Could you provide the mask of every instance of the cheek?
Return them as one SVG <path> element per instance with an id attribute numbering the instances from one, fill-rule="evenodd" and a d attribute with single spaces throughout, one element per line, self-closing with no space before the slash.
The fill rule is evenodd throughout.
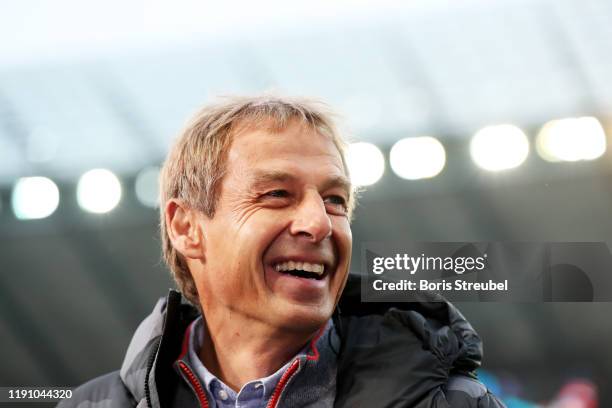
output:
<path id="1" fill-rule="evenodd" d="M 283 215 L 280 211 L 273 211 L 263 209 L 251 214 L 240 226 L 232 231 L 228 231 L 222 238 L 226 245 L 229 245 L 229 250 L 225 251 L 231 258 L 232 265 L 236 270 L 257 269 L 262 265 L 262 260 L 266 251 L 279 235 L 282 233 L 286 226 Z M 248 274 L 253 278 L 254 274 Z"/>
<path id="2" fill-rule="evenodd" d="M 346 263 L 347 262 L 350 261 L 351 252 L 352 248 L 352 232 L 348 220 L 344 219 L 339 220 L 333 224 L 333 233 L 338 247 L 339 253 L 338 255 L 342 257 Z"/>

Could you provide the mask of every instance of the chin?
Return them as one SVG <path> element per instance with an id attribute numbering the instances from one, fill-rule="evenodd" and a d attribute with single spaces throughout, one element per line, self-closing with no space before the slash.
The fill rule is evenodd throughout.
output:
<path id="1" fill-rule="evenodd" d="M 314 306 L 306 305 L 290 305 L 285 309 L 281 318 L 283 326 L 288 330 L 312 333 L 318 330 L 328 321 L 332 314 L 333 309 L 329 307 Z"/>

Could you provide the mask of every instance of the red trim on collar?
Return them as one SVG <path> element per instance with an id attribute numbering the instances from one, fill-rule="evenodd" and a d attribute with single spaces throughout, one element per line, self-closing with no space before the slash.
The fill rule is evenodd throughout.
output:
<path id="1" fill-rule="evenodd" d="M 182 344 L 181 352 L 177 360 L 182 360 L 186 355 L 189 349 L 189 344 L 191 329 L 195 322 L 195 320 L 190 324 L 188 325 L 186 330 L 184 336 Z"/>
<path id="2" fill-rule="evenodd" d="M 300 359 L 295 359 L 289 368 L 285 372 L 281 378 L 278 383 L 266 408 L 276 408 L 279 402 L 280 397 L 287 385 L 290 379 L 296 374 L 298 370 L 300 365 Z"/>
<path id="3" fill-rule="evenodd" d="M 187 365 L 183 362 L 179 361 L 179 365 L 181 369 L 186 375 L 188 380 L 191 384 L 196 393 L 196 396 L 199 402 L 201 408 L 209 408 L 208 402 L 205 391 L 195 375 Z"/>
<path id="4" fill-rule="evenodd" d="M 186 356 L 189 349 L 190 337 L 192 327 L 195 323 L 195 319 L 191 324 L 188 325 L 183 337 L 181 352 L 177 360 L 178 365 L 184 374 L 184 378 L 192 385 L 201 408 L 208 408 L 209 406 L 204 389 L 196 376 L 183 360 Z"/>
<path id="5" fill-rule="evenodd" d="M 184 335 L 181 352 L 177 360 L 181 369 L 187 376 L 187 378 L 194 388 L 201 407 L 208 408 L 208 402 L 203 388 L 197 378 L 185 363 L 181 361 L 186 355 L 189 349 L 190 334 L 195 321 L 188 325 Z M 279 381 L 267 406 L 269 408 L 275 408 L 279 402 L 281 395 L 290 379 L 297 373 L 300 365 L 299 359 L 296 359 L 285 372 Z M 320 354 L 316 345 L 317 342 L 325 332 L 327 325 L 324 325 L 317 333 L 310 342 L 310 353 L 307 354 L 306 359 L 312 361 L 318 361 Z"/>
<path id="6" fill-rule="evenodd" d="M 319 339 L 323 334 L 324 333 L 327 326 L 327 323 L 326 325 L 322 327 L 311 341 L 311 345 L 310 347 L 312 354 L 307 354 L 306 359 L 312 361 L 318 361 L 320 355 L 317 347 L 316 344 Z"/>

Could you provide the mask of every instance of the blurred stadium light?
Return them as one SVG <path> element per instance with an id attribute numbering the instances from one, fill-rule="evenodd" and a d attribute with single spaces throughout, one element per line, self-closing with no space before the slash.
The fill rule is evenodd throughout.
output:
<path id="1" fill-rule="evenodd" d="M 117 176 L 109 170 L 103 169 L 93 169 L 82 175 L 78 182 L 77 189 L 77 200 L 80 207 L 87 212 L 96 213 L 107 213 L 117 206 L 121 198 L 121 185 Z"/>
<path id="2" fill-rule="evenodd" d="M 137 176 L 135 182 L 135 190 L 136 196 L 140 203 L 146 207 L 155 208 L 159 206 L 159 181 L 158 181 L 160 170 L 158 166 L 149 166 L 140 171 Z"/>
<path id="3" fill-rule="evenodd" d="M 606 136 L 603 128 L 600 122 L 595 117 L 580 117 L 578 118 L 568 118 L 549 121 L 543 126 L 536 139 L 536 150 L 543 159 L 553 162 L 562 161 L 566 161 L 593 160 L 603 155 L 606 150 Z"/>
<path id="4" fill-rule="evenodd" d="M 402 139 L 395 143 L 391 149 L 389 159 L 391 167 L 395 174 L 404 179 L 413 180 L 431 178 L 439 174 L 444 168 L 446 161 L 446 153 L 443 145 L 435 138 L 428 136 L 422 136 Z"/>
<path id="5" fill-rule="evenodd" d="M 385 167 L 385 162 L 383 154 L 378 147 L 370 143 L 362 142 L 349 144 L 347 155 L 347 163 L 352 182 L 357 186 L 368 186 L 377 182 L 383 175 Z"/>
<path id="6" fill-rule="evenodd" d="M 477 132 L 473 137 L 470 143 L 470 151 L 472 158 L 477 165 L 485 170 L 496 171 L 511 169 L 517 167 L 523 163 L 527 157 L 529 152 L 529 140 L 523 131 L 515 125 L 504 124 L 485 127 Z"/>
<path id="7" fill-rule="evenodd" d="M 12 191 L 12 207 L 16 218 L 24 220 L 31 219 L 39 219 L 47 217 L 53 213 L 57 208 L 60 200 L 60 194 L 57 186 L 51 179 L 44 177 L 26 177 L 18 179 Z"/>

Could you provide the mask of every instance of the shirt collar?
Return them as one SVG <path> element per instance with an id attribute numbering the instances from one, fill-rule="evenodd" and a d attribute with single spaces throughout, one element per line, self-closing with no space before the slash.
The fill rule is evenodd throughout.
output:
<path id="1" fill-rule="evenodd" d="M 190 336 L 188 346 L 188 358 L 191 365 L 196 372 L 196 374 L 205 385 L 209 395 L 214 395 L 213 391 L 213 383 L 217 382 L 223 388 L 231 393 L 231 388 L 225 384 L 205 367 L 198 355 L 198 352 L 204 344 L 206 333 L 203 317 L 199 316 L 191 325 Z M 258 383 L 262 384 L 263 388 L 263 397 L 266 402 L 269 399 L 282 376 L 296 358 L 307 356 L 311 345 L 309 342 L 298 354 L 291 359 L 282 367 L 274 373 L 269 376 L 251 381 L 243 386 L 243 389 L 250 384 L 254 385 Z M 333 323 L 330 320 L 323 331 L 329 330 Z M 240 394 L 239 391 L 236 395 Z"/>

